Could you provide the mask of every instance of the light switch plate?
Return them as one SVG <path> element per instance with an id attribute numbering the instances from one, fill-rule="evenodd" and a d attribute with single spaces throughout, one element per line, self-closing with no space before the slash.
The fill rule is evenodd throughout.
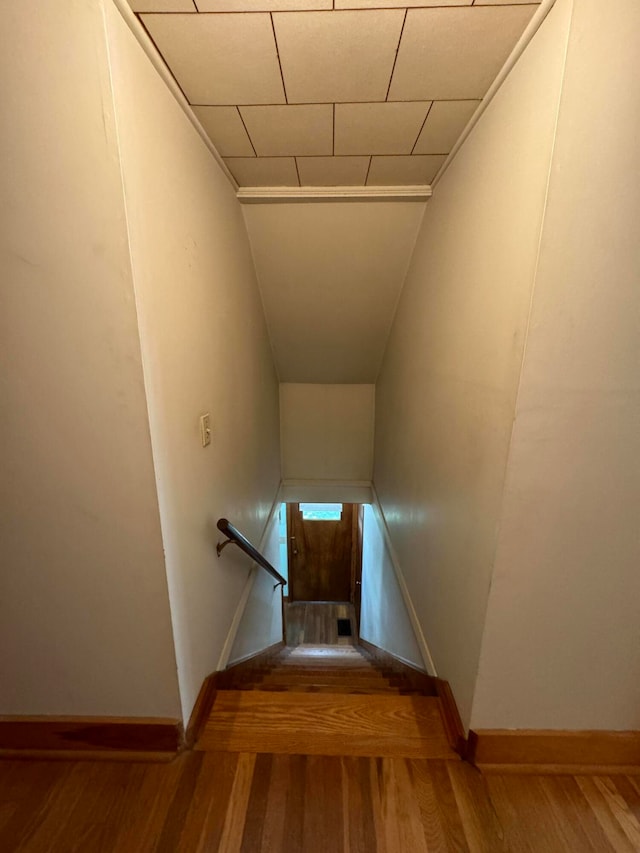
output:
<path id="1" fill-rule="evenodd" d="M 201 438 L 202 446 L 205 447 L 211 443 L 211 437 L 210 414 L 206 413 L 200 416 L 200 426 Z"/>

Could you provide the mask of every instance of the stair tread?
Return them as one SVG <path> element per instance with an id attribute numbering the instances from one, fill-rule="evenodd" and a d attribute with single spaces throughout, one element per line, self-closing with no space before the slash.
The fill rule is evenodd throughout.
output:
<path id="1" fill-rule="evenodd" d="M 211 714 L 196 749 L 218 751 L 363 756 L 397 756 L 423 758 L 458 759 L 447 741 L 437 697 L 307 692 L 247 691 L 220 690 L 217 695 Z"/>
<path id="2" fill-rule="evenodd" d="M 376 687 L 364 687 L 354 686 L 352 687 L 309 683 L 309 684 L 280 685 L 276 684 L 258 685 L 251 687 L 239 689 L 251 689 L 260 691 L 287 692 L 312 692 L 339 693 L 369 695 L 382 695 L 386 694 L 395 695 L 422 695 L 419 691 L 400 688 L 388 687 L 384 688 Z"/>
<path id="3" fill-rule="evenodd" d="M 289 671 L 278 669 L 269 673 L 265 673 L 262 677 L 267 678 L 299 678 L 303 679 L 322 678 L 329 680 L 385 682 L 388 680 L 383 676 L 374 672 L 354 674 L 342 671 Z"/>

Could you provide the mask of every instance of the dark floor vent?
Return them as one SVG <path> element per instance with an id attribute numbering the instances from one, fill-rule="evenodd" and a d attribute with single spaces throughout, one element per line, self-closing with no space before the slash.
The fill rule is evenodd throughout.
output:
<path id="1" fill-rule="evenodd" d="M 352 636 L 351 621 L 350 619 L 342 618 L 337 618 L 337 632 L 339 637 L 348 637 Z"/>

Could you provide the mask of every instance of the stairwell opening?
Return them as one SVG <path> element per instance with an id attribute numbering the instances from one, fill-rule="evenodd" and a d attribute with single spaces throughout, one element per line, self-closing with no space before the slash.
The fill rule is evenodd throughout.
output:
<path id="1" fill-rule="evenodd" d="M 285 591 L 284 614 L 285 641 L 289 646 L 308 642 L 334 645 L 354 643 L 358 639 L 361 602 L 364 505 L 339 502 L 292 502 L 282 505 L 280 516 L 280 558 L 286 557 L 288 583 Z"/>

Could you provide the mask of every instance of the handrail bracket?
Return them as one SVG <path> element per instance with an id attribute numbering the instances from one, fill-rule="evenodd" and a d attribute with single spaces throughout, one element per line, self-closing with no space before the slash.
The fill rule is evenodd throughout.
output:
<path id="1" fill-rule="evenodd" d="M 227 545 L 231 544 L 238 545 L 236 541 L 232 539 L 228 539 L 223 542 L 217 542 L 216 548 L 217 556 L 220 557 L 222 552 Z"/>

